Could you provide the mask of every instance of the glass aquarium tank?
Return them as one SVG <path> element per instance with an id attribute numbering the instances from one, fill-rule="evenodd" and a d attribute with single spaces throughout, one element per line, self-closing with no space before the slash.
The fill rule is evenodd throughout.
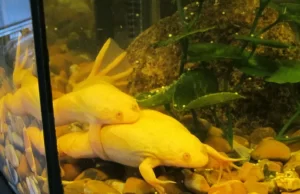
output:
<path id="1" fill-rule="evenodd" d="M 44 136 L 50 131 L 43 130 L 44 119 L 41 115 L 41 106 L 44 102 L 39 96 L 42 92 L 38 84 L 41 65 L 37 59 L 41 53 L 34 45 L 38 33 L 44 33 L 35 29 L 40 28 L 45 30 L 49 63 L 54 127 L 56 138 L 55 144 L 64 193 L 77 194 L 87 193 L 144 194 L 158 193 L 177 194 L 223 193 L 230 194 L 287 194 L 300 192 L 300 36 L 300 0 L 95 0 L 43 0 L 43 25 L 34 27 L 30 24 L 2 37 L 2 55 L 0 112 L 1 170 L 17 193 L 24 194 L 49 193 L 50 178 L 47 172 L 48 156 L 56 152 L 45 148 L 50 144 Z M 32 20 L 37 19 L 38 14 L 32 14 Z"/>

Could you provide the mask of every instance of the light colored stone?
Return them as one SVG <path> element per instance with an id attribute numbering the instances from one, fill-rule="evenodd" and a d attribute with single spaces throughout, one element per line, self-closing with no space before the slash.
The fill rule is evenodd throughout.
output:
<path id="1" fill-rule="evenodd" d="M 191 191 L 196 194 L 207 193 L 210 188 L 210 187 L 206 180 L 202 175 L 195 173 L 194 174 L 191 170 L 185 169 L 181 172 L 183 172 L 185 178 L 184 180 L 184 184 L 187 188 L 190 192 Z"/>
<path id="2" fill-rule="evenodd" d="M 208 194 L 246 194 L 248 193 L 245 186 L 244 185 L 241 181 L 236 180 L 232 180 L 224 183 L 214 185 L 209 189 Z"/>
<path id="3" fill-rule="evenodd" d="M 291 153 L 289 148 L 283 143 L 273 139 L 274 138 L 264 138 L 251 153 L 251 157 L 256 160 L 266 159 L 273 160 L 285 161 L 289 160 L 290 156 Z"/>
<path id="4" fill-rule="evenodd" d="M 138 178 L 133 177 L 129 177 L 126 181 L 123 192 L 123 194 L 133 194 L 131 193 L 138 194 L 150 194 L 155 192 L 155 189 L 150 185 L 143 180 Z"/>
<path id="5" fill-rule="evenodd" d="M 259 165 L 254 164 L 249 162 L 245 162 L 242 167 L 238 170 L 238 177 L 239 177 L 241 181 L 245 182 L 246 181 L 262 181 L 264 178 L 264 174 L 262 170 Z"/>
<path id="6" fill-rule="evenodd" d="M 254 192 L 258 193 L 259 194 L 268 194 L 268 184 L 263 182 L 258 182 L 251 180 L 247 181 L 244 184 L 246 188 L 249 193 Z"/>

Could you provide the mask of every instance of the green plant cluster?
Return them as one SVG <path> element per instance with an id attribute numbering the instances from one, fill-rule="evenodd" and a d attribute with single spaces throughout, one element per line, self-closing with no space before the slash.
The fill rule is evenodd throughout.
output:
<path id="1" fill-rule="evenodd" d="M 191 22 L 187 23 L 184 19 L 184 12 L 181 4 L 181 0 L 176 0 L 179 16 L 184 27 L 184 32 L 179 35 L 171 37 L 163 41 L 155 43 L 153 46 L 158 47 L 165 46 L 174 43 L 180 43 L 182 52 L 180 67 L 180 77 L 170 85 L 153 91 L 138 94 L 136 98 L 139 104 L 144 107 L 154 107 L 164 105 L 169 110 L 173 110 L 182 112 L 191 111 L 197 124 L 196 114 L 195 110 L 205 107 L 212 107 L 222 103 L 226 103 L 226 113 L 228 121 L 225 133 L 229 142 L 232 146 L 233 134 L 229 102 L 240 99 L 245 98 L 237 93 L 237 88 L 233 91 L 228 91 L 229 79 L 234 67 L 240 70 L 243 74 L 240 85 L 248 75 L 264 78 L 265 82 L 271 82 L 279 84 L 288 83 L 296 83 L 300 82 L 300 60 L 278 59 L 274 59 L 259 54 L 255 52 L 258 46 L 264 46 L 282 49 L 292 49 L 296 46 L 273 40 L 269 40 L 260 38 L 262 34 L 266 32 L 281 22 L 287 22 L 296 27 L 300 27 L 300 2 L 292 3 L 277 3 L 270 0 L 260 0 L 260 4 L 256 11 L 256 15 L 249 34 L 245 35 L 235 35 L 234 38 L 242 44 L 236 46 L 218 43 L 209 43 L 205 42 L 195 43 L 189 43 L 190 37 L 196 33 L 202 33 L 214 29 L 214 26 L 203 29 L 192 30 L 195 24 L 199 19 L 204 0 L 199 1 L 199 8 L 196 15 Z M 218 60 L 231 60 L 231 63 L 227 63 L 229 66 L 224 80 L 225 86 L 222 92 L 218 87 L 218 81 L 215 74 L 203 65 L 193 70 L 184 71 L 184 66 L 187 62 L 200 63 L 205 63 Z M 258 21 L 262 17 L 264 10 L 268 7 L 275 9 L 278 13 L 278 17 L 276 21 L 270 25 L 260 30 L 257 30 Z M 276 139 L 283 140 L 287 140 L 282 136 L 288 126 L 284 126 Z M 298 108 L 297 115 L 300 114 L 300 108 Z M 245 49 L 250 46 L 250 50 Z"/>

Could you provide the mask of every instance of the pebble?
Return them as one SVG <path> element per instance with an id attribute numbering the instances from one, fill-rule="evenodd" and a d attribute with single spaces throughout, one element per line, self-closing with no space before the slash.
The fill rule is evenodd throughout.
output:
<path id="1" fill-rule="evenodd" d="M 300 151 L 295 153 L 294 153 L 286 164 L 284 165 L 283 170 L 286 171 L 291 170 L 295 170 L 298 174 L 300 176 Z"/>
<path id="2" fill-rule="evenodd" d="M 242 167 L 238 170 L 238 176 L 240 180 L 244 182 L 247 181 L 260 181 L 264 180 L 264 174 L 261 167 L 258 165 L 249 162 L 245 162 Z"/>
<path id="3" fill-rule="evenodd" d="M 30 194 L 41 194 L 40 188 L 39 188 L 37 180 L 32 176 L 28 176 L 30 177 L 26 177 L 26 183 L 29 190 Z"/>
<path id="4" fill-rule="evenodd" d="M 8 172 L 7 174 L 8 174 L 9 179 L 12 184 L 16 185 L 18 183 L 19 179 L 18 175 L 16 171 L 9 161 L 10 160 L 6 159 L 6 163 L 4 164 L 7 166 L 5 166 Z"/>
<path id="5" fill-rule="evenodd" d="M 109 186 L 102 181 L 91 180 L 87 182 L 85 187 L 84 188 L 84 193 L 88 194 L 91 193 L 91 194 L 93 193 L 110 194 L 121 194 L 120 192 Z M 125 194 L 125 192 L 123 193 Z"/>
<path id="6" fill-rule="evenodd" d="M 26 156 L 22 154 L 20 161 L 20 165 L 18 166 L 17 171 L 18 175 L 22 178 L 25 178 L 30 172 L 30 168 L 27 161 Z"/>
<path id="7" fill-rule="evenodd" d="M 143 180 L 135 177 L 129 177 L 126 181 L 123 192 L 123 194 L 130 194 L 134 193 L 135 194 L 139 194 L 154 193 L 155 191 L 155 189 L 150 185 Z"/>
<path id="8" fill-rule="evenodd" d="M 270 127 L 260 127 L 255 129 L 254 129 L 251 134 L 250 136 L 250 140 L 251 144 L 257 144 L 261 142 L 264 138 L 269 137 L 275 137 L 276 135 L 276 133 L 274 129 Z"/>
<path id="9" fill-rule="evenodd" d="M 189 190 L 196 194 L 206 193 L 209 191 L 210 187 L 206 180 L 204 176 L 200 175 L 201 174 L 193 173 L 191 170 L 185 169 L 181 171 L 183 172 L 185 178 L 184 180 L 184 184 L 187 188 Z"/>
<path id="10" fill-rule="evenodd" d="M 65 172 L 63 177 L 62 177 L 64 180 L 71 181 L 75 179 L 81 172 L 81 170 L 77 165 L 73 164 L 63 164 L 62 167 L 63 171 Z"/>
<path id="11" fill-rule="evenodd" d="M 6 157 L 12 165 L 12 166 L 16 168 L 17 167 L 19 166 L 19 160 L 16 153 L 14 148 L 12 144 L 7 144 L 5 147 L 5 155 Z"/>
<path id="12" fill-rule="evenodd" d="M 124 189 L 125 183 L 119 180 L 115 179 L 111 179 L 109 180 L 103 181 L 108 185 L 121 193 L 122 193 Z"/>
<path id="13" fill-rule="evenodd" d="M 262 159 L 264 160 L 260 160 L 259 159 L 258 164 L 262 170 L 263 168 L 264 170 L 264 166 L 267 165 L 269 171 L 281 172 L 282 170 L 283 164 L 280 162 L 275 161 L 271 161 L 267 159 Z"/>
<path id="14" fill-rule="evenodd" d="M 14 132 L 10 135 L 12 135 L 12 141 L 11 141 L 15 148 L 21 151 L 24 151 L 24 144 L 23 140 L 20 135 L 19 135 L 15 132 Z"/>
<path id="15" fill-rule="evenodd" d="M 230 145 L 229 144 L 227 140 L 222 137 L 216 136 L 211 136 L 207 137 L 205 141 L 204 142 L 204 143 L 209 145 L 218 151 L 221 152 L 227 153 L 231 151 L 232 150 Z"/>
<path id="16" fill-rule="evenodd" d="M 251 157 L 256 160 L 268 159 L 271 160 L 277 160 L 285 162 L 289 160 L 291 153 L 289 147 L 287 146 L 283 143 L 276 140 L 272 138 L 264 138 L 251 153 Z"/>
<path id="17" fill-rule="evenodd" d="M 109 178 L 107 174 L 97 169 L 91 168 L 85 170 L 74 179 L 76 180 L 89 179 L 103 181 L 103 180 L 107 180 Z"/>
<path id="18" fill-rule="evenodd" d="M 182 187 L 179 186 L 181 186 L 180 182 L 177 181 L 177 184 L 171 184 L 173 183 L 165 184 L 161 185 L 164 187 L 166 193 L 178 194 L 182 194 L 184 191 Z M 172 181 L 176 182 L 175 177 L 164 175 L 158 177 L 159 180 L 168 181 Z"/>
<path id="19" fill-rule="evenodd" d="M 274 179 L 276 183 L 277 187 L 283 191 L 289 191 L 287 192 L 299 190 L 300 188 L 300 180 L 298 174 L 294 171 L 290 170 L 283 173 L 277 173 L 276 177 Z"/>
<path id="20" fill-rule="evenodd" d="M 267 183 L 254 181 L 249 180 L 249 181 L 244 182 L 244 184 L 248 192 L 248 193 L 255 192 L 259 194 L 268 194 L 269 190 L 268 185 Z"/>
<path id="21" fill-rule="evenodd" d="M 214 185 L 209 189 L 208 194 L 242 194 L 246 194 L 248 193 L 246 188 L 244 184 L 240 181 L 236 180 L 231 180 L 224 183 Z"/>

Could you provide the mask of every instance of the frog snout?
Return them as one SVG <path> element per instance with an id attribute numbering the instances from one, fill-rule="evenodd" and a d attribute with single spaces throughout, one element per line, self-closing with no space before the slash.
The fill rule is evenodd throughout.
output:
<path id="1" fill-rule="evenodd" d="M 133 104 L 131 109 L 132 109 L 133 112 L 140 112 L 140 108 L 139 108 L 138 104 Z"/>

